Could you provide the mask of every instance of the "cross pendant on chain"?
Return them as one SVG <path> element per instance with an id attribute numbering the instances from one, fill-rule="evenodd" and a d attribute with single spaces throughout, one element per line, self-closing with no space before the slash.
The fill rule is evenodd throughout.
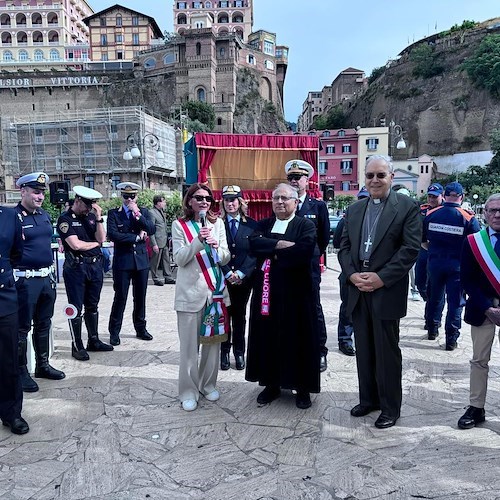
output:
<path id="1" fill-rule="evenodd" d="M 369 235 L 368 240 L 364 242 L 365 250 L 366 254 L 368 252 L 373 242 L 371 240 L 371 235 Z"/>

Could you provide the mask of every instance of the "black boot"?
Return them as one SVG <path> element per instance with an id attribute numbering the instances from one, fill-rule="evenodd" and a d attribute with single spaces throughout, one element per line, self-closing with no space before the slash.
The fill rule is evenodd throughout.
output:
<path id="1" fill-rule="evenodd" d="M 20 340 L 18 344 L 18 353 L 19 371 L 23 392 L 37 392 L 39 389 L 38 385 L 31 377 L 28 370 L 27 365 L 27 340 Z"/>
<path id="2" fill-rule="evenodd" d="M 81 336 L 82 324 L 82 316 L 77 317 L 69 320 L 70 331 L 72 339 L 72 356 L 76 359 L 80 361 L 85 361 L 89 360 L 89 356 L 83 345 Z"/>
<path id="3" fill-rule="evenodd" d="M 50 365 L 48 360 L 49 356 L 49 331 L 41 331 L 43 332 L 38 331 L 32 336 L 36 359 L 35 377 L 53 380 L 60 380 L 65 378 L 65 372 L 56 369 Z"/>
<path id="4" fill-rule="evenodd" d="M 93 351 L 110 351 L 114 350 L 113 346 L 107 344 L 103 342 L 99 339 L 98 332 L 98 312 L 93 313 L 89 313 L 85 312 L 84 317 L 85 322 L 88 334 L 87 350 L 92 352 Z"/>

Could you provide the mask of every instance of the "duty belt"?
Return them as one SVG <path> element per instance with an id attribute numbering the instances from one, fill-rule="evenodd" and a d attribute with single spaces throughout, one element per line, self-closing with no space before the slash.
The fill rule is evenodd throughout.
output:
<path id="1" fill-rule="evenodd" d="M 14 275 L 17 277 L 31 278 L 34 277 L 47 277 L 52 273 L 56 271 L 53 265 L 48 267 L 36 269 L 28 269 L 24 270 L 14 269 Z"/>

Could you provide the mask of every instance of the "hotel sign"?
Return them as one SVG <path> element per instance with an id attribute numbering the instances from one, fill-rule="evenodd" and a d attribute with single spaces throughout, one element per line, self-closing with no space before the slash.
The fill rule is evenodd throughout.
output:
<path id="1" fill-rule="evenodd" d="M 56 87 L 79 86 L 87 86 L 110 85 L 108 77 L 100 77 L 83 75 L 81 76 L 58 76 L 46 78 L 42 77 L 43 78 L 0 78 L 0 88 L 21 88 L 44 87 Z"/>

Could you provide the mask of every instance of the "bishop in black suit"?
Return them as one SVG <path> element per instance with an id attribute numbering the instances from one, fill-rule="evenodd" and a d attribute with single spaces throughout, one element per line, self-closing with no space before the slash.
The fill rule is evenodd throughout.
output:
<path id="1" fill-rule="evenodd" d="M 421 219 L 417 205 L 411 198 L 392 192 L 393 167 L 389 157 L 374 155 L 367 160 L 365 173 L 367 189 L 371 196 L 355 203 L 347 209 L 339 254 L 340 263 L 348 281 L 348 296 L 347 313 L 352 315 L 355 334 L 360 403 L 351 409 L 351 415 L 359 417 L 378 409 L 383 410 L 375 424 L 379 429 L 393 426 L 400 415 L 402 396 L 401 378 L 402 374 L 402 359 L 399 344 L 399 321 L 407 313 L 408 275 L 418 255 L 421 239 Z"/>

